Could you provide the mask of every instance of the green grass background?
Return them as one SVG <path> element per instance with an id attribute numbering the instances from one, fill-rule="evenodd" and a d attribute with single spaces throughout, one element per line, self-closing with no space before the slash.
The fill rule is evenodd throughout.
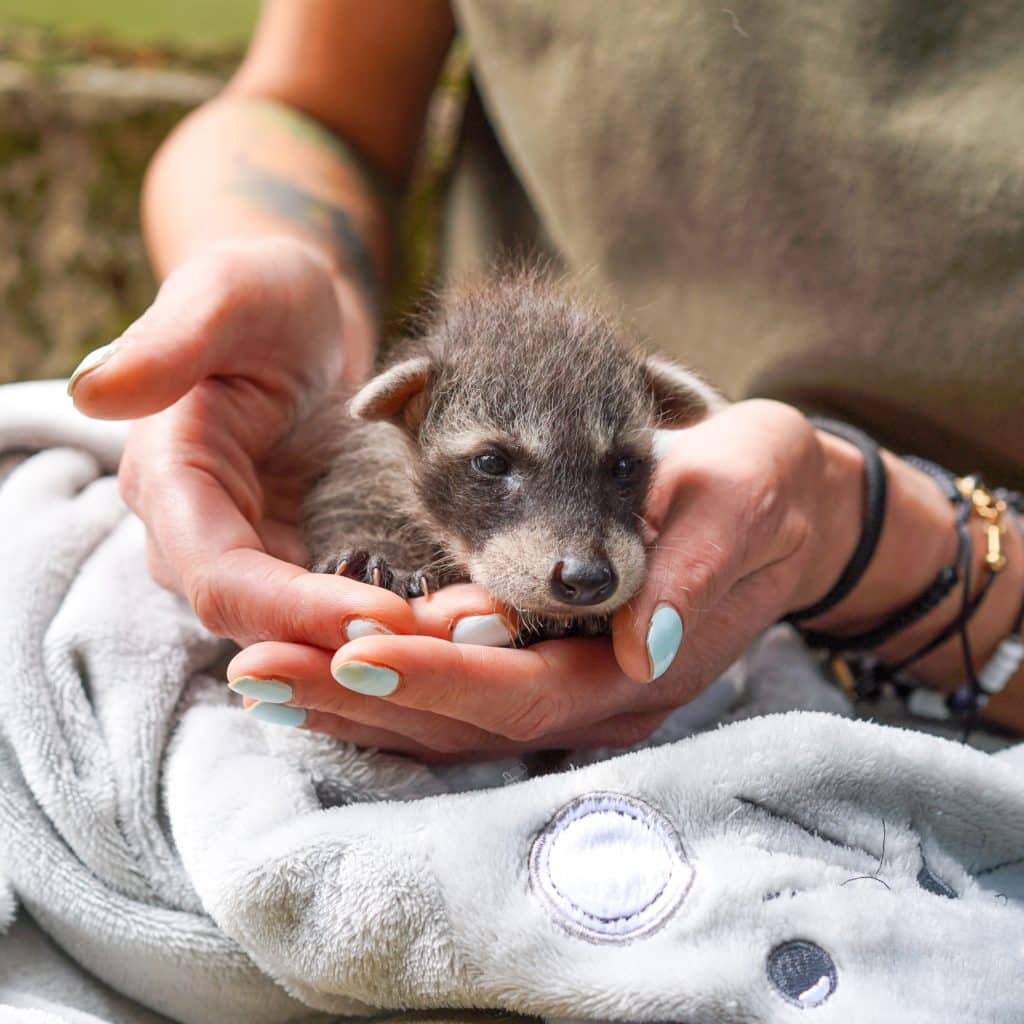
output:
<path id="1" fill-rule="evenodd" d="M 0 29 L 16 27 L 37 27 L 68 33 L 93 33 L 133 44 L 165 44 L 197 50 L 216 49 L 241 45 L 247 38 L 260 6 L 259 0 L 0 0 Z"/>

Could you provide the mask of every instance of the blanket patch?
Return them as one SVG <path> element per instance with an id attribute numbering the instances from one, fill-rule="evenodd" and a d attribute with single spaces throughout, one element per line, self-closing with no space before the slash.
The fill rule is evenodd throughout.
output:
<path id="1" fill-rule="evenodd" d="M 686 859 L 678 833 L 665 816 L 642 800 L 619 793 L 594 793 L 580 797 L 563 807 L 539 834 L 530 851 L 530 873 L 535 891 L 539 893 L 557 921 L 574 933 L 592 941 L 624 942 L 649 933 L 663 923 L 677 908 L 690 888 L 694 871 Z"/>
<path id="2" fill-rule="evenodd" d="M 817 1007 L 826 1001 L 835 991 L 839 979 L 833 960 L 825 950 L 813 943 L 802 940 L 794 940 L 777 947 L 769 956 L 767 970 L 769 981 L 775 989 L 786 1001 L 803 1009 Z"/>

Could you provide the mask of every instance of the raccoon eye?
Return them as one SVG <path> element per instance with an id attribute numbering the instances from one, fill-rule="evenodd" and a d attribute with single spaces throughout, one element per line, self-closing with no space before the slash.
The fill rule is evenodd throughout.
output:
<path id="1" fill-rule="evenodd" d="M 642 464 L 642 460 L 633 456 L 623 456 L 616 461 L 612 468 L 612 476 L 619 482 L 629 482 L 635 479 Z"/>
<path id="2" fill-rule="evenodd" d="M 487 476 L 498 477 L 507 475 L 510 471 L 510 462 L 503 456 L 494 452 L 489 452 L 476 456 L 472 460 L 472 467 Z"/>

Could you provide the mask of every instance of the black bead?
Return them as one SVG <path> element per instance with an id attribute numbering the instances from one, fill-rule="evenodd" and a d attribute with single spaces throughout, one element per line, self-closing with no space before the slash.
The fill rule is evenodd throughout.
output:
<path id="1" fill-rule="evenodd" d="M 965 686 L 949 695 L 947 699 L 947 706 L 954 714 L 966 714 L 977 710 L 980 704 L 980 695 L 971 686 Z"/>

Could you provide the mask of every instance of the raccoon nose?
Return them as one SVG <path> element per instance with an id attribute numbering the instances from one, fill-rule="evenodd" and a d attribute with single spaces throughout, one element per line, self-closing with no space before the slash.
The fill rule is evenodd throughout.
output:
<path id="1" fill-rule="evenodd" d="M 550 590 L 554 597 L 561 602 L 568 604 L 582 606 L 592 605 L 601 603 L 613 594 L 617 585 L 617 574 L 606 560 L 592 560 L 586 561 L 573 558 L 566 558 L 555 565 L 550 581 Z"/>

